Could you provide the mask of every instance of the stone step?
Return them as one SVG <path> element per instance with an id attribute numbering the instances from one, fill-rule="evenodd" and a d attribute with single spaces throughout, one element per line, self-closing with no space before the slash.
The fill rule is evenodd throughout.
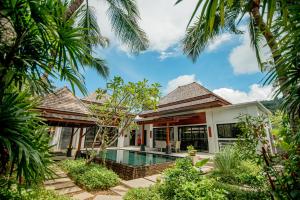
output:
<path id="1" fill-rule="evenodd" d="M 117 185 L 119 186 L 116 186 L 112 188 L 110 188 L 110 190 L 122 196 L 124 196 L 127 192 L 129 189 L 130 188 L 127 188 L 121 185 Z"/>
<path id="2" fill-rule="evenodd" d="M 147 176 L 143 178 L 145 179 L 156 183 L 158 181 L 156 180 L 161 180 L 162 179 L 162 175 L 160 174 L 154 174 L 156 175 Z"/>
<path id="3" fill-rule="evenodd" d="M 61 183 L 58 183 L 46 186 L 45 188 L 47 189 L 51 189 L 58 190 L 63 188 L 67 188 L 75 186 L 76 185 L 72 182 L 65 182 Z"/>
<path id="4" fill-rule="evenodd" d="M 98 195 L 93 199 L 96 200 L 122 200 L 122 197 L 120 196 L 106 195 Z"/>
<path id="5" fill-rule="evenodd" d="M 122 180 L 121 183 L 122 184 L 127 187 L 130 188 L 139 188 L 150 187 L 150 186 L 155 184 L 154 182 L 147 180 L 143 178 L 137 178 L 139 179 L 135 179 L 126 181 Z"/>
<path id="6" fill-rule="evenodd" d="M 44 184 L 45 185 L 50 185 L 58 183 L 69 182 L 73 181 L 71 179 L 66 177 L 67 178 L 61 178 L 50 180 L 45 181 Z"/>
<path id="7" fill-rule="evenodd" d="M 89 199 L 93 197 L 94 197 L 94 195 L 90 193 L 86 192 L 81 192 L 83 193 L 79 193 L 72 196 L 72 199 L 77 200 L 84 200 Z"/>
<path id="8" fill-rule="evenodd" d="M 56 190 L 59 194 L 64 195 L 65 194 L 69 194 L 77 192 L 82 191 L 82 189 L 76 186 L 73 186 L 73 187 L 58 189 L 60 190 Z"/>

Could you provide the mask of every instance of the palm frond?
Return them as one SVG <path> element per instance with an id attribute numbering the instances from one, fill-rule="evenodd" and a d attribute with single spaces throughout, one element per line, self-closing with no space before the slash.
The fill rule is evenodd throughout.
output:
<path id="1" fill-rule="evenodd" d="M 129 47 L 132 53 L 137 53 L 141 51 L 145 50 L 148 48 L 148 44 L 149 42 L 144 31 L 139 27 L 136 16 L 129 15 L 130 12 L 133 12 L 130 8 L 125 6 L 121 7 L 118 1 L 112 0 L 106 0 L 109 4 L 108 13 L 111 23 L 113 29 L 117 37 L 128 47 Z M 126 4 L 127 6 L 131 4 Z"/>
<path id="2" fill-rule="evenodd" d="M 98 25 L 96 16 L 95 11 L 93 7 L 89 6 L 88 1 L 87 2 L 87 3 L 82 5 L 80 9 L 78 11 L 78 20 L 79 18 L 78 24 L 78 28 L 82 28 L 84 39 L 88 44 L 91 52 L 93 47 L 99 44 L 100 45 L 104 48 L 108 46 L 109 42 L 108 38 L 105 37 L 101 34 L 99 25 Z"/>

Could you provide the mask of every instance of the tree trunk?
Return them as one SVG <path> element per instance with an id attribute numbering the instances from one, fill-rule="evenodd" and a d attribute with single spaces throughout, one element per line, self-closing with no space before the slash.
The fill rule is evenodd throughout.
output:
<path id="1" fill-rule="evenodd" d="M 84 1 L 85 0 L 74 0 L 70 5 L 66 13 L 66 19 L 69 19 L 75 12 L 76 11 L 77 11 Z"/>
<path id="2" fill-rule="evenodd" d="M 260 0 L 253 0 L 252 4 L 252 8 L 250 11 L 250 16 L 251 14 L 255 22 L 255 26 L 257 26 L 262 33 L 267 42 L 268 45 L 271 50 L 275 65 L 276 71 L 278 78 L 278 82 L 279 86 L 282 86 L 287 79 L 286 78 L 282 73 L 278 66 L 276 64 L 281 55 L 279 54 L 278 53 L 278 45 L 275 38 L 273 34 L 267 26 L 265 22 L 263 21 L 262 16 L 261 16 L 259 11 L 260 5 Z M 287 91 L 282 91 L 283 95 L 287 97 L 288 93 Z"/>

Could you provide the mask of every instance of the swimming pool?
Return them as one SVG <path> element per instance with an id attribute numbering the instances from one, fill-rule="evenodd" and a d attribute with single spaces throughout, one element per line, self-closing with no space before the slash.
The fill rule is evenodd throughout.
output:
<path id="1" fill-rule="evenodd" d="M 155 174 L 160 173 L 165 169 L 169 167 L 173 164 L 177 157 L 165 155 L 151 153 L 134 151 L 114 149 L 110 149 L 106 151 L 105 160 L 106 166 L 114 171 L 123 179 L 128 180 L 132 179 L 139 178 Z M 103 154 L 95 161 L 101 163 L 103 159 Z"/>
<path id="2" fill-rule="evenodd" d="M 118 163 L 125 164 L 131 166 L 139 166 L 152 165 L 157 164 L 170 162 L 175 161 L 176 157 L 158 154 L 149 153 L 145 152 L 132 151 L 126 150 L 120 150 L 108 149 L 106 153 L 106 160 L 110 160 L 115 162 Z"/>

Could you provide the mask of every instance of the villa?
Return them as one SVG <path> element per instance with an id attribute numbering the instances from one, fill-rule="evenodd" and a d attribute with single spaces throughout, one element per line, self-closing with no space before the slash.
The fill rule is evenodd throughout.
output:
<path id="1" fill-rule="evenodd" d="M 240 115 L 248 114 L 252 116 L 267 115 L 271 112 L 258 101 L 236 104 L 232 104 L 199 84 L 194 82 L 177 88 L 168 94 L 159 101 L 158 109 L 145 111 L 139 116 L 137 116 L 137 121 L 139 125 L 139 129 L 120 136 L 114 146 L 120 149 L 130 147 L 136 147 L 141 146 L 141 150 L 154 151 L 166 151 L 168 154 L 173 149 L 177 151 L 186 151 L 187 146 L 191 145 L 200 152 L 212 153 L 216 153 L 225 145 L 236 141 L 239 130 L 235 125 L 238 121 Z M 87 105 L 92 103 L 101 104 L 106 99 L 96 100 L 95 92 L 87 97 L 80 99 L 73 95 L 69 89 L 65 87 L 58 90 L 53 94 L 50 94 L 43 98 L 42 104 L 39 108 L 42 112 L 43 117 L 47 120 L 46 122 L 51 126 L 50 133 L 53 137 L 51 144 L 53 152 L 66 152 L 69 147 L 73 147 L 72 151 L 72 155 L 86 149 L 91 148 L 96 132 L 96 127 L 94 122 L 90 119 Z M 272 138 L 269 132 L 270 127 L 267 127 L 267 138 L 272 144 Z M 111 132 L 118 131 L 115 127 L 111 127 Z"/>

